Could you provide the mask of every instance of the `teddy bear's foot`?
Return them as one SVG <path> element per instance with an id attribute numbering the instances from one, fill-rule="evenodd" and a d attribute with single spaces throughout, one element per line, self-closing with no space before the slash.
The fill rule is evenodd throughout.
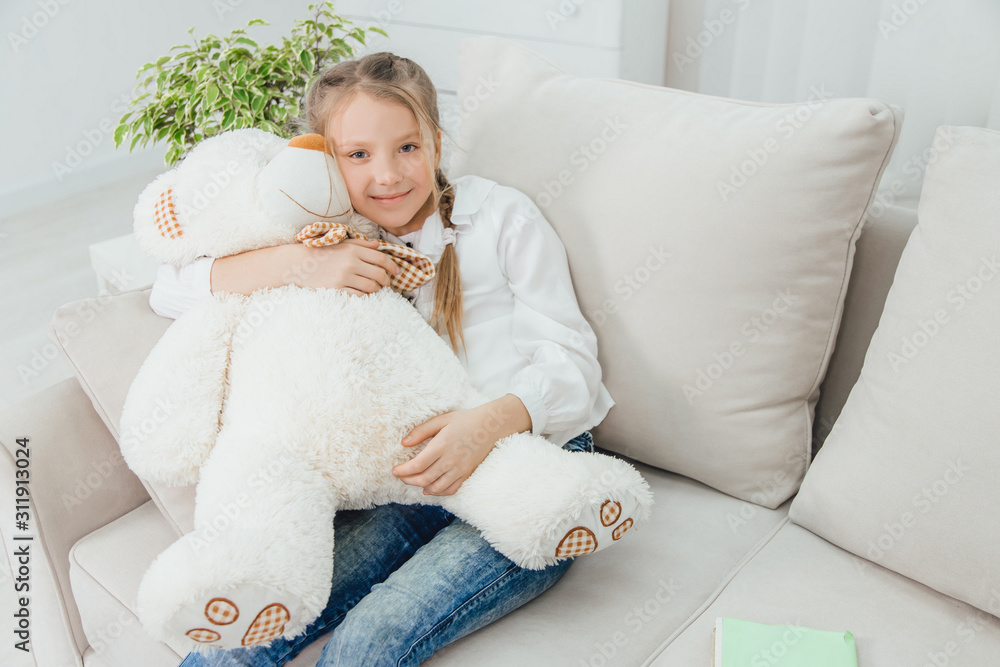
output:
<path id="1" fill-rule="evenodd" d="M 526 434 L 515 434 L 498 442 L 490 454 L 454 495 L 441 497 L 441 505 L 480 530 L 489 543 L 518 566 L 528 569 L 541 569 L 564 559 L 595 552 L 618 543 L 628 531 L 648 518 L 653 500 L 649 486 L 634 467 L 623 460 L 599 453 L 570 453 L 539 437 Z"/>
<path id="2" fill-rule="evenodd" d="M 268 643 L 280 637 L 302 608 L 302 603 L 286 592 L 279 592 L 267 586 L 255 584 L 244 584 L 228 590 L 223 594 L 207 594 L 193 603 L 182 608 L 167 622 L 167 629 L 179 635 L 185 636 L 201 645 L 229 648 L 246 647 Z"/>
<path id="3" fill-rule="evenodd" d="M 616 501 L 609 499 L 585 507 L 579 517 L 565 520 L 554 533 L 560 537 L 552 552 L 557 559 L 569 558 L 596 552 L 609 546 L 621 539 L 634 524 L 633 517 L 639 501 L 634 497 L 629 497 L 622 501 Z"/>

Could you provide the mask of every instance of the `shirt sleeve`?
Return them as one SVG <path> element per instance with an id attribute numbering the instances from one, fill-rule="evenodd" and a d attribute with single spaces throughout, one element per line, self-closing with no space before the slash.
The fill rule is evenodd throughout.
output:
<path id="1" fill-rule="evenodd" d="M 211 294 L 211 269 L 214 261 L 213 257 L 201 257 L 179 268 L 171 265 L 163 264 L 158 267 L 149 300 L 152 310 L 159 315 L 175 319 Z"/>
<path id="2" fill-rule="evenodd" d="M 538 435 L 584 430 L 587 426 L 601 387 L 602 372 L 598 362 L 596 334 L 582 315 L 572 283 L 565 248 L 555 231 L 528 196 L 510 187 L 502 187 L 510 202 L 503 205 L 498 247 L 501 266 L 514 296 L 512 333 L 515 346 L 531 363 L 512 378 L 510 392 L 522 400 L 532 420 L 532 433 Z"/>

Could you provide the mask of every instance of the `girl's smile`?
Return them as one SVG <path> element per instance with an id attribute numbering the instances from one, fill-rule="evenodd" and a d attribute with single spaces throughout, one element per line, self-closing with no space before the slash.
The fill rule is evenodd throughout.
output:
<path id="1" fill-rule="evenodd" d="M 395 196 L 373 196 L 373 199 L 377 202 L 384 205 L 390 205 L 402 202 L 411 191 L 404 192 Z"/>

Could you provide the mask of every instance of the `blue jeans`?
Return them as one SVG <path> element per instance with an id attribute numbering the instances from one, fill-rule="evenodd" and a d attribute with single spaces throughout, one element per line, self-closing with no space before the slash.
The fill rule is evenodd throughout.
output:
<path id="1" fill-rule="evenodd" d="M 339 511 L 335 518 L 335 566 L 332 590 L 326 609 L 303 633 L 291 640 L 277 639 L 270 646 L 223 650 L 211 648 L 206 653 L 190 653 L 180 667 L 269 667 L 285 664 L 320 636 L 333 630 L 316 667 L 371 667 L 417 665 L 439 649 L 505 615 L 549 589 L 568 569 L 573 559 L 564 560 L 541 570 L 524 570 L 491 547 L 473 527 L 438 506 L 388 504 L 369 510 Z M 595 451 L 591 434 L 585 431 L 562 447 L 570 451 Z"/>

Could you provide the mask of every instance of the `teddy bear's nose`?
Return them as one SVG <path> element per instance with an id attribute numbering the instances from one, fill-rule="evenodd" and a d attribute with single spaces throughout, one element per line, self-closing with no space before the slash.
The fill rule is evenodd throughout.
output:
<path id="1" fill-rule="evenodd" d="M 326 142 L 323 136 L 318 134 L 312 133 L 293 137 L 288 144 L 290 147 L 294 147 L 320 151 L 323 152 L 328 152 Z"/>

